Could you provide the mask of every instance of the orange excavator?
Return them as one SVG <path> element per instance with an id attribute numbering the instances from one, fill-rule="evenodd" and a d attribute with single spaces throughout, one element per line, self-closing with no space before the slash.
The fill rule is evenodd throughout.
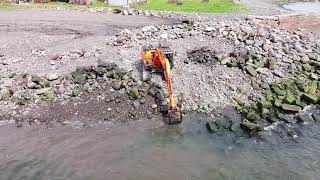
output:
<path id="1" fill-rule="evenodd" d="M 154 72 L 163 72 L 166 82 L 168 94 L 167 103 L 161 107 L 160 111 L 162 112 L 165 121 L 169 124 L 178 124 L 182 122 L 181 105 L 177 105 L 174 97 L 172 92 L 171 81 L 171 70 L 173 67 L 173 58 L 174 54 L 173 50 L 169 47 L 161 44 L 157 44 L 153 45 L 149 44 L 144 46 L 141 51 L 143 63 L 143 81 L 147 81 L 151 79 L 151 74 Z"/>

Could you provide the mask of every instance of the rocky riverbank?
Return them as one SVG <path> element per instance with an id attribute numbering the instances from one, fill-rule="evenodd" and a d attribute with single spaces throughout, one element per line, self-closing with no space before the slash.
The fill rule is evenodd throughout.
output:
<path id="1" fill-rule="evenodd" d="M 187 66 L 191 66 L 195 68 L 200 67 L 204 69 L 208 66 L 212 68 L 209 74 L 215 74 L 215 70 L 221 69 L 227 67 L 233 69 L 233 73 L 237 69 L 241 70 L 243 74 L 241 76 L 248 78 L 249 82 L 234 86 L 232 83 L 226 84 L 214 81 L 212 76 L 208 78 L 200 71 L 193 75 L 193 78 L 188 79 L 190 84 L 201 84 L 200 87 L 207 90 L 198 95 L 197 91 L 202 91 L 199 89 L 181 87 L 181 82 L 174 83 L 175 90 L 178 89 L 186 94 L 187 99 L 184 107 L 188 110 L 207 112 L 230 105 L 232 101 L 245 116 L 240 123 L 234 125 L 232 129 L 239 127 L 251 131 L 260 131 L 279 120 L 292 124 L 281 117 L 281 113 L 299 113 L 305 106 L 318 104 L 319 94 L 317 90 L 319 87 L 318 82 L 320 59 L 320 43 L 312 33 L 305 33 L 299 30 L 291 31 L 270 27 L 253 18 L 247 18 L 240 20 L 225 20 L 222 22 L 210 21 L 189 16 L 188 20 L 181 18 L 184 24 L 172 26 L 149 26 L 142 29 L 130 31 L 126 30 L 116 35 L 113 42 L 109 43 L 115 46 L 120 46 L 129 47 L 133 44 L 140 44 L 157 39 L 166 39 L 173 42 L 177 40 L 193 38 L 197 39 L 208 38 L 200 43 L 194 41 L 197 47 L 186 50 L 182 63 L 178 63 L 177 67 L 182 69 Z M 214 41 L 221 42 L 222 40 L 232 48 L 215 47 L 206 45 L 199 47 L 199 44 L 205 44 L 205 41 Z M 211 92 L 218 88 L 224 86 L 218 93 L 225 95 L 223 104 L 221 105 Z M 209 128 L 211 132 L 219 129 L 219 120 L 208 124 Z M 268 123 L 258 122 L 258 116 L 263 119 L 272 118 L 276 115 L 277 119 Z M 252 105 L 254 110 L 241 108 L 248 102 L 259 102 Z M 300 113 L 297 122 L 306 121 Z M 245 79 L 234 77 L 239 83 Z M 179 75 L 174 77 L 180 80 L 185 78 L 179 76 Z M 318 115 L 314 113 L 313 118 L 317 119 Z M 276 113 L 274 107 L 279 108 Z M 204 77 L 198 80 L 197 76 Z M 235 92 L 231 96 L 230 91 Z M 266 97 L 260 98 L 261 94 Z M 192 93 L 187 91 L 192 89 Z M 309 120 L 312 121 L 311 114 Z"/>
<path id="2" fill-rule="evenodd" d="M 87 58 L 96 65 L 80 68 L 65 75 L 48 73 L 45 77 L 29 74 L 8 74 L 2 81 L 1 89 L 2 99 L 19 105 L 38 103 L 45 101 L 64 101 L 85 92 L 107 91 L 113 93 L 118 93 L 124 98 L 132 98 L 123 106 L 138 107 L 142 104 L 148 108 L 143 113 L 147 118 L 148 114 L 157 113 L 166 96 L 166 92 L 161 90 L 166 86 L 160 76 L 154 76 L 152 82 L 141 82 L 139 76 L 141 69 L 141 61 L 139 55 L 139 51 L 143 44 L 165 41 L 171 44 L 176 53 L 174 69 L 172 73 L 173 83 L 173 89 L 176 96 L 183 94 L 182 106 L 185 111 L 205 112 L 213 116 L 222 115 L 216 111 L 233 105 L 242 113 L 244 118 L 237 122 L 213 119 L 208 125 L 211 132 L 221 128 L 236 131 L 237 128 L 247 129 L 253 132 L 267 128 L 278 120 L 266 123 L 262 120 L 274 115 L 279 119 L 279 114 L 294 110 L 301 110 L 308 105 L 318 103 L 320 51 L 320 41 L 314 37 L 312 33 L 308 34 L 298 30 L 292 31 L 271 27 L 254 18 L 245 16 L 207 15 L 180 13 L 156 12 L 152 16 L 178 19 L 182 23 L 167 25 L 157 25 L 134 29 L 125 29 L 113 36 L 107 36 L 105 46 L 91 51 L 76 51 L 70 54 L 58 54 L 50 56 L 51 61 L 70 59 L 64 57 Z M 42 57 L 41 49 L 32 53 Z M 108 63 L 100 62 L 101 57 L 106 57 Z M 129 116 L 133 112 L 128 110 L 127 116 L 120 116 L 122 119 Z M 306 86 L 305 90 L 299 86 Z M 110 99 L 103 95 L 103 99 Z M 145 96 L 147 100 L 143 100 Z"/>
<path id="3" fill-rule="evenodd" d="M 165 101 L 166 93 L 162 90 L 160 85 L 149 81 L 142 82 L 140 77 L 118 67 L 116 64 L 99 61 L 98 66 L 82 67 L 78 68 L 70 74 L 60 77 L 56 74 L 51 74 L 45 77 L 25 74 L 19 75 L 14 74 L 10 77 L 10 81 L 6 81 L 1 89 L 0 94 L 1 100 L 10 104 L 20 106 L 26 106 L 26 108 L 18 108 L 18 113 L 13 116 L 9 114 L 0 116 L 3 119 L 12 118 L 21 126 L 24 121 L 28 119 L 28 122 L 32 124 L 43 122 L 50 124 L 58 123 L 63 125 L 68 123 L 70 120 L 60 120 L 58 113 L 62 116 L 75 109 L 76 106 L 85 106 L 89 104 L 88 108 L 78 107 L 77 113 L 72 115 L 82 114 L 86 112 L 90 114 L 91 124 L 98 121 L 101 122 L 120 121 L 124 122 L 144 118 L 151 118 L 152 115 L 159 115 L 159 109 L 168 102 Z M 39 111 L 36 105 L 38 105 L 44 109 Z M 50 106 L 51 110 L 45 107 Z M 102 115 L 97 118 L 97 114 Z M 29 109 L 34 107 L 36 110 Z"/>

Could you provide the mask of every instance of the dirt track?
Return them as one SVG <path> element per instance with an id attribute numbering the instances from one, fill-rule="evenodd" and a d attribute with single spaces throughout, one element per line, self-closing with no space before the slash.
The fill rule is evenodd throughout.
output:
<path id="1" fill-rule="evenodd" d="M 81 49 L 86 49 L 88 50 L 104 46 L 106 37 L 115 34 L 121 30 L 128 28 L 136 28 L 149 25 L 166 24 L 173 24 L 174 20 L 163 19 L 154 17 L 134 16 L 126 16 L 110 14 L 82 12 L 76 10 L 72 11 L 68 10 L 46 9 L 31 9 L 25 10 L 0 11 L 0 54 L 4 55 L 3 59 L 0 58 L 0 69 L 7 69 L 11 71 L 18 71 L 36 73 L 43 73 L 50 69 L 50 59 L 50 55 L 54 53 L 64 53 Z M 45 56 L 37 57 L 32 54 L 32 50 L 36 48 L 44 48 L 46 52 Z M 63 72 L 68 65 L 61 65 L 58 72 Z M 73 64 L 84 64 L 76 59 L 71 62 Z M 1 61 L 6 65 L 2 67 Z M 51 70 L 55 70 L 54 66 Z"/>

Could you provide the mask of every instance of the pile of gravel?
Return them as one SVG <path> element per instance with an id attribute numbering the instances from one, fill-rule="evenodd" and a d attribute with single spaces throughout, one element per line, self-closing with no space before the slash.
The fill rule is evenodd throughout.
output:
<path id="1" fill-rule="evenodd" d="M 57 74 L 49 74 L 45 77 L 41 77 L 37 75 L 22 74 L 20 75 L 14 74 L 7 79 L 1 79 L 2 82 L 0 86 L 0 100 L 12 103 L 17 105 L 36 104 L 47 102 L 58 102 L 69 99 L 73 97 L 77 97 L 86 92 L 103 91 L 117 92 L 121 94 L 127 94 L 129 101 L 133 100 L 133 106 L 139 106 L 145 96 L 150 96 L 154 97 L 155 106 L 152 103 L 152 107 L 157 108 L 157 107 L 161 108 L 165 104 L 166 93 L 162 90 L 160 86 L 149 81 L 145 82 L 140 81 L 140 77 L 138 77 L 134 74 L 118 67 L 115 63 L 108 63 L 99 61 L 98 66 L 83 67 L 79 68 L 67 75 L 61 76 Z"/>
<path id="2" fill-rule="evenodd" d="M 218 22 L 213 20 L 209 21 L 203 21 L 205 18 L 198 20 L 195 14 L 187 21 L 178 25 L 150 26 L 139 29 L 125 30 L 114 37 L 114 40 L 108 43 L 117 46 L 130 46 L 141 45 L 147 42 L 153 42 L 162 39 L 166 39 L 174 44 L 178 52 L 176 71 L 184 72 L 185 65 L 181 64 L 181 62 L 187 63 L 194 62 L 202 64 L 211 65 L 211 67 L 200 66 L 192 63 L 192 70 L 185 71 L 186 74 L 173 74 L 175 90 L 187 94 L 188 101 L 187 109 L 196 109 L 205 106 L 205 111 L 217 108 L 222 100 L 204 94 L 209 94 L 222 85 L 224 90 L 219 93 L 221 94 L 228 94 L 229 86 L 233 89 L 243 85 L 250 93 L 244 96 L 240 93 L 231 93 L 234 95 L 243 97 L 245 101 L 253 97 L 259 96 L 259 92 L 269 89 L 268 84 L 280 78 L 301 77 L 312 78 L 317 79 L 319 75 L 320 51 L 320 40 L 313 38 L 312 34 L 305 34 L 300 31 L 291 32 L 281 29 L 272 28 L 260 23 L 254 19 L 248 18 L 240 20 L 238 19 L 227 19 Z M 235 74 L 235 82 L 240 82 L 244 84 L 236 83 L 234 88 L 232 83 L 228 85 L 215 83 L 214 87 L 209 85 L 212 81 L 202 77 L 208 75 L 215 77 L 219 76 L 218 72 L 228 71 L 225 77 Z M 197 91 L 190 87 L 184 86 L 184 81 L 189 81 L 185 84 L 200 84 L 205 90 Z M 311 72 L 307 67 L 303 73 L 296 70 L 303 69 L 309 65 L 316 70 Z M 223 106 L 230 105 L 226 100 L 233 97 L 228 95 L 224 97 Z M 119 38 L 124 39 L 122 44 L 115 44 Z M 172 16 L 185 17 L 181 14 L 172 13 Z M 235 69 L 240 69 L 243 73 L 237 74 Z M 227 48 L 221 42 L 223 41 L 229 47 Z M 198 98 L 195 96 L 204 96 L 207 98 Z M 215 42 L 221 46 L 217 48 Z M 185 45 L 183 42 L 192 44 Z M 191 78 L 189 74 L 194 73 Z M 190 49 L 183 47 L 191 47 Z"/>

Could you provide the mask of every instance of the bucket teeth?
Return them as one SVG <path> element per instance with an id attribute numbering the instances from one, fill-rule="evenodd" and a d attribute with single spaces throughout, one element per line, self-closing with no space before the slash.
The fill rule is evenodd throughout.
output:
<path id="1" fill-rule="evenodd" d="M 160 111 L 162 114 L 165 122 L 169 124 L 170 125 L 174 124 L 178 124 L 182 122 L 182 115 L 179 108 L 176 107 L 172 110 L 170 110 L 169 106 L 164 106 L 164 108 L 163 106 L 161 110 L 160 108 Z"/>
<path id="2" fill-rule="evenodd" d="M 169 117 L 169 121 L 168 124 L 180 124 L 182 121 L 182 116 L 180 112 L 173 112 L 175 113 L 171 113 Z"/>

